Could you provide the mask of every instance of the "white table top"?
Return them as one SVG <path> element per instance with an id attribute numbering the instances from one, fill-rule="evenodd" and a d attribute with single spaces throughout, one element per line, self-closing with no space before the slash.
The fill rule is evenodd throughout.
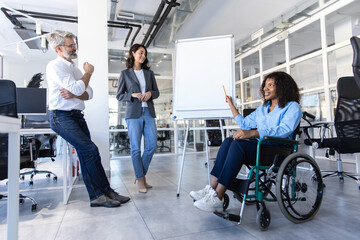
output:
<path id="1" fill-rule="evenodd" d="M 15 132 L 19 131 L 20 127 L 20 119 L 16 118 L 9 117 L 0 115 L 0 132 L 4 133 Z"/>

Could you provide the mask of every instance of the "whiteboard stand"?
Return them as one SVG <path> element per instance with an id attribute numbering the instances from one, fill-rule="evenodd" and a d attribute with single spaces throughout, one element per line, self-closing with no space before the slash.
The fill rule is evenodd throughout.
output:
<path id="1" fill-rule="evenodd" d="M 222 137 L 222 141 L 226 140 L 225 139 L 224 130 L 222 123 L 222 119 L 219 119 L 220 130 L 221 132 Z"/>
<path id="2" fill-rule="evenodd" d="M 183 170 L 185 157 L 187 140 L 188 138 L 188 134 L 190 129 L 190 125 L 189 121 L 191 120 L 186 120 L 186 130 L 185 135 L 183 152 L 182 157 L 181 165 L 178 183 L 177 196 L 178 198 L 180 195 L 181 182 L 182 180 Z M 209 152 L 208 140 L 208 136 L 206 128 L 207 127 L 206 123 L 206 119 L 205 122 L 205 141 L 206 161 L 206 165 L 208 173 L 208 181 L 210 186 L 211 181 L 210 172 Z M 222 122 L 222 119 L 219 119 L 220 125 L 220 130 L 222 134 L 222 142 L 225 139 Z"/>
<path id="3" fill-rule="evenodd" d="M 180 171 L 179 179 L 178 183 L 177 196 L 178 197 L 180 196 L 180 192 L 182 177 L 184 164 L 184 160 L 186 148 L 187 141 L 189 129 L 190 128 L 189 121 L 190 120 L 186 120 L 186 129 L 185 133 L 184 146 L 183 150 L 181 166 Z"/>
<path id="4" fill-rule="evenodd" d="M 209 156 L 208 138 L 207 130 L 206 129 L 207 125 L 206 124 L 206 120 L 204 121 L 205 129 L 205 143 L 206 155 L 207 165 L 206 163 L 208 174 L 208 180 L 210 186 L 211 180 L 210 175 L 210 171 Z"/>

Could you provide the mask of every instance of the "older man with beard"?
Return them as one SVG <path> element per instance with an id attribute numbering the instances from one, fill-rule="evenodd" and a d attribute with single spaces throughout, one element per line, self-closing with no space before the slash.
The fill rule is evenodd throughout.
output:
<path id="1" fill-rule="evenodd" d="M 77 68 L 72 60 L 77 58 L 77 45 L 75 41 L 76 36 L 69 32 L 57 30 L 50 35 L 50 44 L 57 53 L 57 58 L 48 63 L 46 70 L 46 76 L 48 84 L 49 94 L 49 109 L 51 113 L 50 122 L 51 128 L 63 138 L 75 147 L 80 161 L 82 176 L 89 195 L 91 207 L 119 207 L 121 203 L 125 203 L 129 201 L 129 197 L 119 195 L 111 188 L 102 165 L 100 155 L 97 146 L 92 142 L 88 128 L 82 112 L 85 108 L 84 101 L 91 99 L 93 95 L 93 91 L 89 84 L 94 68 L 91 64 L 86 62 L 83 64 L 84 74 Z"/>

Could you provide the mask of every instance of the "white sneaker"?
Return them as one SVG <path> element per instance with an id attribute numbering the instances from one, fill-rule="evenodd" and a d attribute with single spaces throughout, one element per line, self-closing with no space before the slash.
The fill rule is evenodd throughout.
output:
<path id="1" fill-rule="evenodd" d="M 192 191 L 190 192 L 190 196 L 196 201 L 201 199 L 207 195 L 212 187 L 210 185 L 206 185 L 205 188 L 202 189 L 198 191 Z"/>
<path id="2" fill-rule="evenodd" d="M 207 195 L 201 199 L 195 202 L 194 201 L 194 206 L 201 210 L 209 212 L 213 212 L 218 211 L 222 212 L 223 210 L 223 200 L 221 200 L 217 197 L 217 193 L 212 188 Z"/>

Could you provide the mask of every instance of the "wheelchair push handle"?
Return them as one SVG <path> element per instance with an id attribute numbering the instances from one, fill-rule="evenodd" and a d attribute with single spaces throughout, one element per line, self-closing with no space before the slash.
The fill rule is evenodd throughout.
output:
<path id="1" fill-rule="evenodd" d="M 305 120 L 309 120 L 306 118 L 309 118 L 313 120 L 315 119 L 315 116 L 305 111 L 304 110 L 302 118 Z"/>

